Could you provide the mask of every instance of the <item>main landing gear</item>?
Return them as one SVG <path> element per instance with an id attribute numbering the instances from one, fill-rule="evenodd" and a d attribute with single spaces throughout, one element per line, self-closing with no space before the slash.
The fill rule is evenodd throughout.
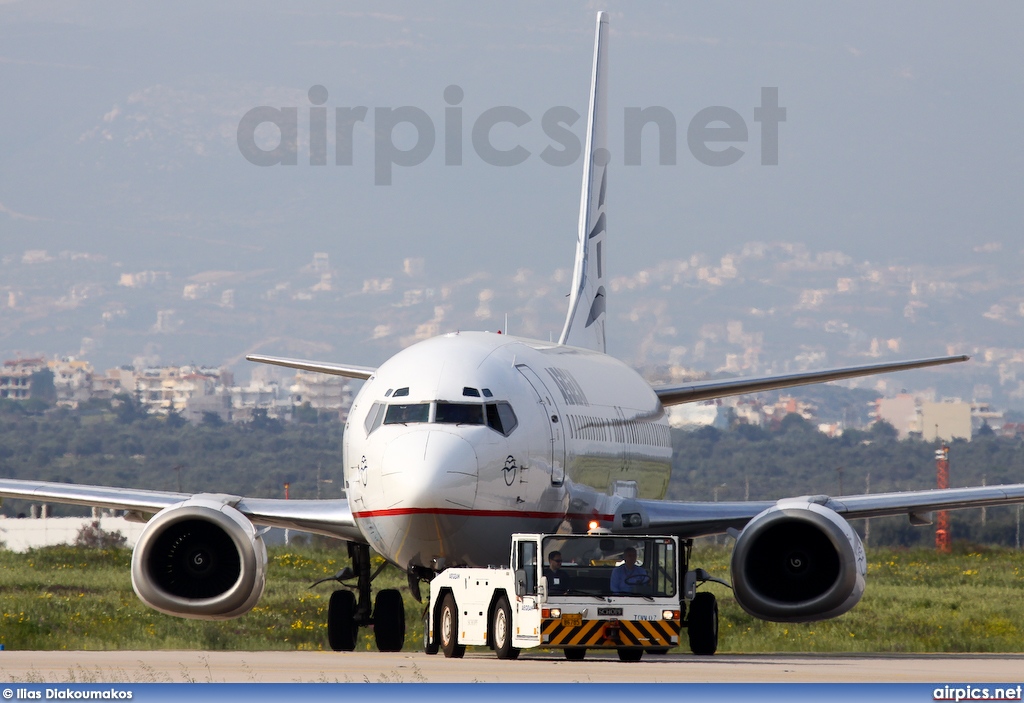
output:
<path id="1" fill-rule="evenodd" d="M 687 629 L 689 644 L 692 653 L 698 655 L 712 655 L 717 651 L 719 630 L 719 612 L 715 595 L 707 591 L 695 593 L 687 611 L 685 600 L 681 600 L 680 606 L 685 619 L 684 623 Z M 682 555 L 684 560 L 681 571 L 686 575 L 684 579 L 684 589 L 695 588 L 697 584 L 712 581 L 728 586 L 726 582 L 710 576 L 704 569 L 689 570 L 689 564 L 692 548 L 692 540 L 684 540 L 682 544 Z"/>
<path id="2" fill-rule="evenodd" d="M 711 655 L 716 652 L 718 644 L 718 608 L 715 595 L 706 591 L 696 594 L 690 605 L 687 621 L 688 636 L 690 648 L 693 654 L 700 655 Z"/>
<path id="3" fill-rule="evenodd" d="M 353 651 L 356 646 L 359 628 L 373 625 L 375 642 L 379 651 L 386 652 L 400 651 L 404 645 L 405 635 L 405 610 L 401 593 L 396 589 L 385 589 L 378 591 L 371 611 L 371 582 L 385 566 L 384 564 L 371 575 L 369 546 L 349 542 L 348 549 L 352 564 L 333 576 L 317 581 L 313 585 L 332 580 L 343 584 L 354 577 L 357 581 L 354 593 L 351 587 L 334 591 L 331 596 L 328 609 L 328 642 L 333 651 Z"/>

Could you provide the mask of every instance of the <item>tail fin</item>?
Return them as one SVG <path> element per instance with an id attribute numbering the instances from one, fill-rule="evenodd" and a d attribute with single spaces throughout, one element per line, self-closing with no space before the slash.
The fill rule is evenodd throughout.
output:
<path id="1" fill-rule="evenodd" d="M 584 167 L 576 257 L 568 313 L 559 343 L 605 352 L 606 293 L 604 264 L 603 259 L 606 236 L 605 202 L 609 156 L 607 145 L 607 56 L 608 16 L 606 12 L 598 12 Z"/>

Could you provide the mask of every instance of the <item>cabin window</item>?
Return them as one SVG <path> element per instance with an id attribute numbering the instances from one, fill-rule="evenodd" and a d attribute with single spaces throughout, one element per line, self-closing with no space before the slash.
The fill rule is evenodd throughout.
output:
<path id="1" fill-rule="evenodd" d="M 415 404 L 393 404 L 388 406 L 384 420 L 384 424 L 393 424 L 424 423 L 429 420 L 430 403 L 417 403 Z"/>
<path id="2" fill-rule="evenodd" d="M 484 425 L 484 417 L 483 406 L 476 404 L 438 402 L 436 407 L 435 422 L 446 424 L 459 424 Z"/>
<path id="3" fill-rule="evenodd" d="M 486 404 L 486 413 L 487 423 L 490 428 L 506 436 L 510 435 L 512 431 L 516 428 L 518 422 L 514 412 L 509 403 L 504 402 Z"/>

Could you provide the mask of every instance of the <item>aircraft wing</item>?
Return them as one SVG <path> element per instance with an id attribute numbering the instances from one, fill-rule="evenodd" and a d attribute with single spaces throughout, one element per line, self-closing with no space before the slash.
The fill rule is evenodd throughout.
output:
<path id="1" fill-rule="evenodd" d="M 255 354 L 248 354 L 245 359 L 255 362 L 281 366 L 295 369 L 347 377 L 356 379 L 367 380 L 377 369 L 372 367 L 297 359 L 270 356 Z"/>
<path id="2" fill-rule="evenodd" d="M 799 497 L 795 499 L 818 504 L 830 509 L 847 519 L 906 515 L 916 524 L 927 524 L 926 514 L 933 511 L 988 507 L 1024 503 L 1024 483 L 998 486 L 926 490 L 831 497 L 824 495 Z M 777 501 L 691 502 L 637 500 L 647 517 L 646 531 L 669 533 L 688 538 L 722 533 L 731 528 L 740 530 L 757 514 L 776 505 Z M 793 499 L 783 499 L 782 503 Z"/>
<path id="3" fill-rule="evenodd" d="M 138 516 L 153 514 L 191 498 L 192 494 L 136 489 L 5 479 L 0 479 L 0 497 L 28 500 L 43 503 L 69 504 L 128 511 Z M 231 505 L 257 525 L 286 528 L 326 535 L 351 541 L 366 542 L 355 523 L 348 500 L 288 500 L 216 495 L 219 500 Z"/>
<path id="4" fill-rule="evenodd" d="M 765 377 L 754 377 L 708 381 L 699 381 L 669 386 L 655 386 L 655 391 L 664 406 L 745 394 L 891 372 L 967 361 L 971 357 L 960 355 L 848 367 Z"/>

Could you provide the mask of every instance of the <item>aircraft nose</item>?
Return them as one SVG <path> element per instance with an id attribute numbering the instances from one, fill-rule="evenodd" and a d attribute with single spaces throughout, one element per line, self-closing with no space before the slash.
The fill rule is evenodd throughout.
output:
<path id="1" fill-rule="evenodd" d="M 474 448 L 462 437 L 448 432 L 433 430 L 407 432 L 389 443 L 382 460 L 382 487 L 387 508 L 409 508 L 419 510 L 471 510 L 475 502 L 478 472 L 478 460 Z"/>
<path id="2" fill-rule="evenodd" d="M 379 550 L 394 562 L 403 565 L 431 566 L 433 557 L 445 554 L 450 540 L 456 540 L 466 526 L 476 499 L 478 462 L 477 455 L 470 443 L 455 434 L 434 430 L 414 430 L 390 441 L 381 462 L 382 502 L 372 518 L 372 531 Z"/>

